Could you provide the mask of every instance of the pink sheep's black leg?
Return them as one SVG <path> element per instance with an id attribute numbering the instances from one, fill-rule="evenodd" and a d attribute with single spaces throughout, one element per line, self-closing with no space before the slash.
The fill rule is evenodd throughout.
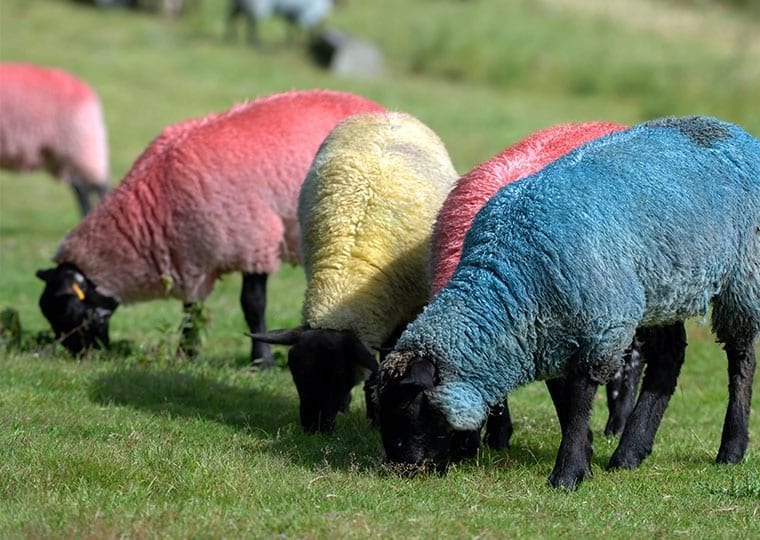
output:
<path id="1" fill-rule="evenodd" d="M 668 326 L 640 329 L 637 334 L 642 341 L 641 352 L 647 363 L 641 390 L 636 406 L 627 421 L 620 441 L 608 465 L 610 469 L 623 468 L 630 469 L 638 467 L 645 458 L 651 453 L 655 436 L 671 396 L 675 390 L 678 376 L 684 360 L 686 344 L 686 335 L 683 323 L 679 322 Z"/>
<path id="2" fill-rule="evenodd" d="M 202 310 L 203 312 L 202 304 L 195 302 L 187 302 L 183 304 L 183 317 L 180 329 L 180 338 L 178 348 L 178 354 L 190 358 L 196 358 L 200 347 L 201 333 L 204 324 Z"/>
<path id="3" fill-rule="evenodd" d="M 484 439 L 487 446 L 493 449 L 498 450 L 508 448 L 510 439 L 513 432 L 513 427 L 507 400 L 505 399 L 503 403 L 491 408 L 487 419 L 485 435 Z"/>
<path id="4" fill-rule="evenodd" d="M 607 436 L 618 435 L 622 433 L 627 420 L 635 406 L 643 366 L 638 343 L 635 339 L 633 345 L 626 351 L 624 365 L 614 379 L 606 384 L 606 391 L 609 416 L 603 433 Z"/>
<path id="5" fill-rule="evenodd" d="M 262 333 L 266 331 L 265 317 L 266 297 L 266 286 L 268 274 L 261 274 L 243 273 L 243 280 L 240 300 L 246 321 L 252 333 Z M 252 340 L 251 360 L 253 364 L 259 364 L 261 369 L 268 369 L 274 365 L 274 359 L 271 352 L 270 345 L 258 340 Z"/>
<path id="6" fill-rule="evenodd" d="M 556 488 L 560 487 L 570 490 L 575 489 L 585 477 L 591 475 L 592 437 L 589 425 L 590 414 L 598 384 L 586 374 L 572 373 L 563 378 L 546 381 L 556 410 L 562 431 L 562 438 L 554 468 L 548 480 L 549 485 Z"/>
<path id="7" fill-rule="evenodd" d="M 756 363 L 752 338 L 746 340 L 726 342 L 724 348 L 726 352 L 728 363 L 729 387 L 729 401 L 723 428 L 720 448 L 716 459 L 717 463 L 738 463 L 743 457 L 747 448 L 749 439 L 748 428 L 750 409 L 752 397 L 752 386 Z"/>

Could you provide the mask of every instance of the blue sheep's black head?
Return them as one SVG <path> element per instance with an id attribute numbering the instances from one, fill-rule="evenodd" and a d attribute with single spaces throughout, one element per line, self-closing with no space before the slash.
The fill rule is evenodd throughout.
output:
<path id="1" fill-rule="evenodd" d="M 39 301 L 40 309 L 51 325 L 57 338 L 74 356 L 91 347 L 98 348 L 109 347 L 108 331 L 109 318 L 118 305 L 116 300 L 96 292 L 94 284 L 89 280 L 72 264 L 62 264 L 55 268 L 37 271 L 35 275 L 46 283 L 45 287 Z"/>
<path id="2" fill-rule="evenodd" d="M 450 463 L 475 456 L 479 447 L 479 430 L 459 431 L 450 426 L 443 414 L 430 403 L 427 392 L 437 385 L 436 368 L 432 361 L 422 358 L 399 362 L 401 355 L 393 352 L 380 368 L 376 404 L 379 410 L 379 420 L 382 440 L 388 460 L 404 472 L 413 474 L 431 466 L 440 473 L 444 473 Z"/>
<path id="3" fill-rule="evenodd" d="M 303 429 L 309 433 L 320 432 L 327 433 L 334 432 L 337 414 L 346 411 L 350 402 L 352 388 L 364 378 L 367 371 L 374 372 L 377 368 L 377 363 L 374 357 L 352 332 L 301 327 L 294 329 L 248 334 L 254 339 L 274 344 L 289 345 L 288 363 L 300 400 L 300 418 Z"/>

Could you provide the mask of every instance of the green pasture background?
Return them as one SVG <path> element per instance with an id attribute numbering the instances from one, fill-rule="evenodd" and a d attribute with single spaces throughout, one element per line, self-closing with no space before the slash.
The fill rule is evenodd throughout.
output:
<path id="1" fill-rule="evenodd" d="M 20 343 L 6 337 L 0 345 L 0 538 L 295 537 L 299 538 L 368 537 L 426 538 L 511 537 L 760 537 L 760 418 L 752 416 L 750 449 L 738 466 L 714 465 L 726 402 L 726 363 L 706 324 L 690 322 L 687 360 L 651 456 L 638 471 L 609 473 L 603 470 L 617 443 L 601 434 L 607 411 L 600 391 L 593 419 L 595 439 L 594 476 L 572 495 L 545 487 L 560 438 L 548 394 L 539 383 L 517 391 L 511 401 L 516 431 L 509 452 L 481 451 L 477 460 L 454 468 L 447 477 L 399 478 L 385 471 L 379 435 L 366 424 L 360 388 L 333 436 L 305 436 L 298 427 L 297 396 L 285 366 L 285 349 L 276 349 L 279 367 L 264 373 L 248 370 L 246 328 L 238 303 L 240 276 L 225 276 L 206 304 L 210 318 L 200 358 L 191 362 L 173 358 L 181 306 L 166 300 L 119 308 L 112 320 L 113 351 L 74 359 L 49 343 L 49 330 L 36 305 L 42 287 L 33 272 L 48 266 L 58 241 L 79 219 L 70 189 L 39 173 L 20 175 L 0 171 L 0 308 L 17 310 L 22 328 Z M 113 184 L 118 182 L 148 143 L 167 124 L 221 110 L 246 99 L 294 88 L 330 88 L 354 91 L 419 117 L 439 133 L 461 173 L 532 131 L 559 122 L 601 119 L 631 124 L 663 115 L 709 114 L 738 123 L 760 135 L 760 12 L 752 1 L 558 0 L 344 0 L 330 17 L 329 24 L 374 41 L 385 54 L 385 75 L 375 80 L 336 78 L 310 62 L 302 35 L 291 39 L 280 20 L 265 22 L 258 47 L 225 37 L 225 0 L 190 0 L 190 11 L 174 21 L 143 11 L 95 8 L 67 0 L 0 0 L 0 59 L 64 67 L 90 82 L 102 98 L 109 130 Z M 304 281 L 301 268 L 285 267 L 271 279 L 268 325 L 278 327 L 298 325 Z"/>

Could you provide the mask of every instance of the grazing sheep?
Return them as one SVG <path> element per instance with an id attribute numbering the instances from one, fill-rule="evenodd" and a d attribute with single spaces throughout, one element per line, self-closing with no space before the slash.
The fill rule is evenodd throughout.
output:
<path id="1" fill-rule="evenodd" d="M 628 421 L 609 467 L 635 467 L 650 453 L 655 434 L 676 383 L 686 346 L 683 322 L 689 316 L 704 315 L 712 303 L 712 326 L 726 350 L 729 367 L 729 403 L 717 462 L 737 462 L 743 457 L 748 441 L 748 419 L 755 362 L 753 343 L 760 331 L 760 141 L 736 126 L 707 117 L 659 119 L 588 143 L 527 178 L 505 187 L 482 208 L 466 237 L 461 261 L 451 280 L 406 330 L 380 369 L 378 392 L 383 443 L 390 461 L 416 465 L 429 462 L 445 469 L 455 432 L 480 426 L 489 408 L 517 387 L 536 380 L 547 380 L 562 428 L 562 440 L 549 484 L 573 490 L 588 472 L 592 451 L 588 420 L 596 388 L 621 366 L 623 352 L 637 334 L 647 367 L 637 404 Z"/>
<path id="2" fill-rule="evenodd" d="M 63 344 L 74 354 L 89 346 L 108 345 L 108 320 L 116 305 L 171 296 L 184 301 L 188 312 L 210 293 L 216 280 L 226 272 L 243 272 L 241 304 L 251 331 L 263 331 L 267 276 L 278 268 L 281 261 L 299 263 L 298 246 L 300 235 L 296 214 L 298 191 L 321 142 L 338 122 L 355 113 L 382 110 L 380 105 L 358 96 L 340 92 L 315 90 L 284 92 L 239 105 L 226 112 L 170 126 L 143 152 L 118 188 L 98 208 L 66 236 L 55 255 L 56 268 L 37 272 L 46 283 L 39 305 Z M 265 368 L 273 363 L 268 345 L 253 343 L 252 359 L 263 358 Z M 191 354 L 194 344 L 182 343 Z"/>
<path id="3" fill-rule="evenodd" d="M 621 125 L 605 122 L 591 122 L 580 124 L 565 124 L 543 129 L 516 143 L 476 167 L 459 179 L 444 203 L 437 217 L 433 232 L 431 256 L 434 295 L 447 283 L 459 262 L 465 235 L 478 211 L 501 187 L 520 178 L 533 174 L 551 162 L 580 145 L 601 136 L 627 128 Z M 634 405 L 641 368 L 638 351 L 631 350 L 625 366 L 607 386 L 607 392 L 610 414 L 605 430 L 606 435 L 615 435 L 621 433 L 627 417 Z M 504 409 L 498 417 L 503 424 L 496 429 L 487 430 L 486 441 L 493 449 L 507 447 L 512 428 L 508 407 L 505 400 Z"/>
<path id="4" fill-rule="evenodd" d="M 274 15 L 279 15 L 292 25 L 304 30 L 310 31 L 318 27 L 332 11 L 333 5 L 333 0 L 231 0 L 227 23 L 228 27 L 227 31 L 229 36 L 234 36 L 234 21 L 238 16 L 244 15 L 247 25 L 247 40 L 252 43 L 257 40 L 257 23 Z"/>
<path id="5" fill-rule="evenodd" d="M 303 324 L 300 328 L 253 334 L 254 339 L 291 346 L 288 362 L 299 394 L 301 424 L 307 432 L 334 430 L 336 414 L 348 406 L 351 389 L 377 367 L 370 349 L 393 342 L 403 326 L 419 312 L 428 299 L 430 284 L 428 269 L 431 232 L 436 213 L 458 176 L 442 143 L 435 133 L 415 118 L 403 113 L 390 112 L 354 116 L 340 123 L 325 141 L 317 155 L 301 190 L 298 213 L 302 231 L 301 247 L 307 283 L 303 308 Z"/>
<path id="6" fill-rule="evenodd" d="M 2 63 L 0 67 L 0 167 L 11 171 L 31 171 L 44 169 L 60 180 L 70 184 L 76 195 L 82 216 L 90 210 L 90 194 L 95 191 L 101 199 L 108 188 L 108 147 L 106 130 L 99 98 L 87 84 L 63 70 L 21 63 Z"/>

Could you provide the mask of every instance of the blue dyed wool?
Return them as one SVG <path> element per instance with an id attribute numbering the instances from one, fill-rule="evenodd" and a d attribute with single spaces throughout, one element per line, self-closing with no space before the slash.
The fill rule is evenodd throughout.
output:
<path id="1" fill-rule="evenodd" d="M 662 118 L 599 139 L 581 147 L 528 178 L 502 188 L 478 214 L 465 240 L 462 259 L 450 282 L 407 329 L 396 346 L 401 364 L 412 357 L 429 357 L 438 367 L 439 383 L 428 395 L 455 429 L 474 429 L 484 421 L 489 405 L 498 404 L 512 389 L 532 381 L 558 377 L 572 369 L 583 369 L 601 383 L 622 363 L 622 351 L 631 343 L 637 327 L 658 326 L 705 314 L 713 302 L 713 327 L 720 342 L 736 336 L 757 336 L 760 331 L 760 141 L 735 125 L 706 117 Z"/>

